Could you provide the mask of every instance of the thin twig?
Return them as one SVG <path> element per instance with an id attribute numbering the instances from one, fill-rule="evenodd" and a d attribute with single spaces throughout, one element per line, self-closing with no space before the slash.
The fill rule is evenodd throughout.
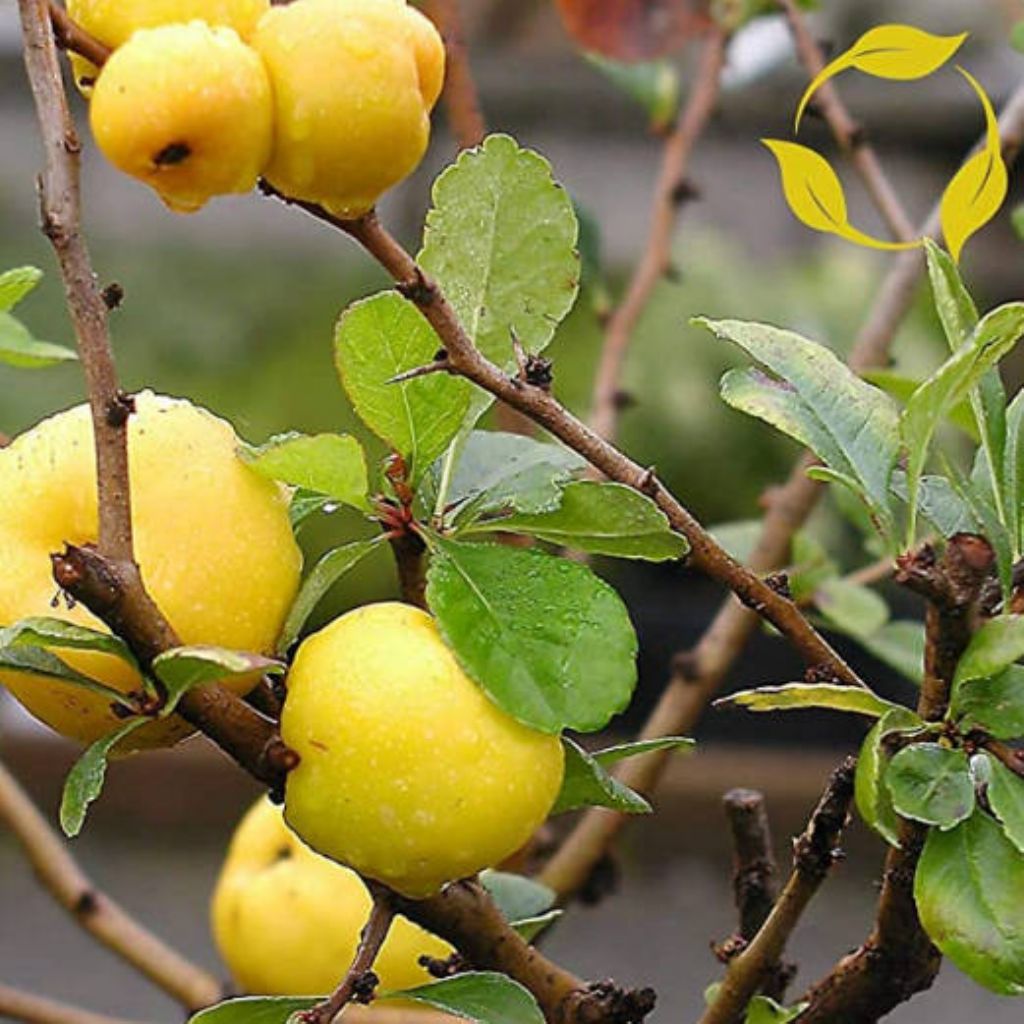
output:
<path id="1" fill-rule="evenodd" d="M 896 241 L 910 241 L 916 238 L 913 225 L 883 169 L 873 148 L 867 143 L 863 129 L 848 112 L 833 84 L 828 81 L 816 92 L 814 102 L 831 129 L 833 135 L 863 183 L 873 203 Z M 819 45 L 809 30 L 803 13 L 795 0 L 776 0 L 788 19 L 799 57 L 810 78 L 814 79 L 825 66 L 825 58 Z"/>
<path id="2" fill-rule="evenodd" d="M 673 131 L 665 140 L 660 171 L 654 194 L 650 229 L 643 255 L 632 276 L 621 304 L 614 310 L 607 324 L 596 374 L 589 422 L 595 433 L 608 440 L 614 440 L 617 430 L 623 367 L 637 324 L 655 289 L 670 265 L 672 240 L 679 210 L 688 191 L 685 180 L 691 154 L 717 106 L 728 38 L 724 30 L 716 26 L 707 32 L 694 85 Z"/>
<path id="3" fill-rule="evenodd" d="M 735 1024 L 751 999 L 759 990 L 782 955 L 793 931 L 838 857 L 837 847 L 840 835 L 846 823 L 853 796 L 853 785 L 856 760 L 850 756 L 834 771 L 805 831 L 794 843 L 794 865 L 792 873 L 766 921 L 745 950 L 731 961 L 716 996 L 701 1019 L 700 1024 Z"/>
<path id="4" fill-rule="evenodd" d="M 342 981 L 329 997 L 309 1010 L 299 1014 L 299 1020 L 304 1024 L 330 1024 L 352 999 L 368 1003 L 378 979 L 372 973 L 373 965 L 388 934 L 395 915 L 395 910 L 390 891 L 378 885 L 371 885 L 372 903 L 368 919 L 362 931 L 356 953 Z"/>
<path id="5" fill-rule="evenodd" d="M 71 18 L 63 7 L 52 1 L 48 4 L 49 14 L 57 44 L 63 49 L 80 55 L 99 67 L 104 64 L 112 52 L 111 48 L 84 30 Z"/>
<path id="6" fill-rule="evenodd" d="M 444 41 L 447 58 L 444 98 L 450 127 L 460 150 L 478 146 L 484 139 L 487 131 L 478 91 L 471 67 L 468 47 L 465 36 L 460 0 L 426 0 L 425 10 L 437 27 Z"/>
<path id="7" fill-rule="evenodd" d="M 759 618 L 733 598 L 724 603 L 693 649 L 675 658 L 671 677 L 639 737 L 652 739 L 691 732 L 758 625 Z M 890 344 L 911 307 L 923 265 L 923 256 L 912 250 L 895 256 L 851 352 L 848 364 L 858 372 L 885 363 Z M 804 525 L 825 489 L 806 475 L 815 460 L 806 455 L 798 459 L 785 483 L 771 492 L 759 539 L 747 565 L 756 572 L 767 573 L 787 563 L 792 537 Z M 540 874 L 540 879 L 564 898 L 579 890 L 630 817 L 604 807 L 587 810 Z M 670 759 L 664 753 L 657 752 L 622 762 L 615 775 L 629 787 L 650 796 Z M 1018 87 L 1004 106 L 999 122 L 1004 156 L 1011 163 L 1024 141 L 1024 87 Z M 939 214 L 937 205 L 919 233 L 933 237 L 939 232 Z"/>
<path id="8" fill-rule="evenodd" d="M 25 1022 L 23 1024 L 135 1024 L 137 1023 L 104 1015 L 5 985 L 0 984 L 0 1019 Z"/>
<path id="9" fill-rule="evenodd" d="M 194 1011 L 216 1002 L 222 997 L 221 987 L 216 979 L 169 947 L 135 920 L 97 887 L 78 865 L 61 839 L 49 825 L 11 774 L 0 763 L 0 817 L 21 845 L 40 882 L 81 927 L 188 1009 Z"/>

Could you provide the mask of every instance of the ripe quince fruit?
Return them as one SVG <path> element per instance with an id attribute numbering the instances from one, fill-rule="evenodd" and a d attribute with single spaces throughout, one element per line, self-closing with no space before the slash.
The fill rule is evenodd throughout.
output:
<path id="1" fill-rule="evenodd" d="M 302 560 L 290 527 L 285 490 L 255 473 L 236 455 L 237 439 L 231 425 L 189 402 L 144 392 L 135 397 L 136 411 L 129 420 L 129 454 L 135 551 L 146 587 L 185 644 L 206 644 L 259 653 L 271 652 L 297 588 Z M 83 545 L 97 541 L 98 520 L 93 432 L 88 406 L 83 405 L 47 418 L 0 451 L 0 626 L 10 626 L 22 618 L 53 615 L 56 590 L 49 557 L 68 543 Z M 54 679 L 5 670 L 0 681 L 33 715 L 67 737 L 89 744 L 121 724 L 102 695 Z M 56 650 L 63 661 L 120 692 L 139 691 L 142 682 L 131 666 L 110 655 L 84 650 Z M 173 715 L 138 729 L 123 745 L 130 749 L 169 746 L 192 731 L 182 718 Z M 106 628 L 80 605 L 56 613 L 68 621 L 100 629 Z M 254 680 L 246 677 L 229 683 L 238 692 L 251 688 Z"/>
<path id="2" fill-rule="evenodd" d="M 250 809 L 234 833 L 213 897 L 211 912 L 214 940 L 235 981 L 248 993 L 267 995 L 323 994 L 334 990 L 352 959 L 372 902 L 363 881 L 352 871 L 311 851 L 285 824 L 280 809 L 263 798 Z M 453 952 L 447 944 L 400 916 L 393 923 L 373 968 L 384 989 L 403 989 L 430 982 L 430 977 L 417 960 L 422 955 L 444 960 Z"/>
<path id="3" fill-rule="evenodd" d="M 281 726 L 283 740 L 302 757 L 286 781 L 285 816 L 289 824 L 311 848 L 415 899 L 430 896 L 444 884 L 496 864 L 521 847 L 549 812 L 562 783 L 563 751 L 559 738 L 529 729 L 501 710 L 462 670 L 428 613 L 399 602 L 365 606 L 344 615 L 300 644 L 290 675 Z"/>
<path id="4" fill-rule="evenodd" d="M 259 19 L 270 6 L 270 0 L 67 0 L 66 5 L 69 16 L 88 33 L 114 50 L 125 43 L 137 29 L 198 20 L 232 28 L 245 40 L 250 37 Z M 71 53 L 70 58 L 76 84 L 84 95 L 89 96 L 100 70 L 84 57 Z"/>
<path id="5" fill-rule="evenodd" d="M 409 175 L 421 161 L 429 140 L 430 114 L 442 87 L 445 58 L 444 45 L 432 23 L 404 0 L 298 0 L 285 6 L 273 7 L 260 21 L 252 43 L 265 61 L 274 91 L 274 147 L 265 175 L 270 184 L 289 197 L 319 204 L 340 218 L 356 217 L 370 209 L 382 193 Z"/>
<path id="6" fill-rule="evenodd" d="M 169 207 L 179 212 L 195 212 L 215 195 L 251 191 L 269 157 L 272 136 L 270 83 L 260 57 L 231 29 L 195 22 L 139 30 L 109 58 L 96 81 L 90 111 L 91 128 L 100 150 L 117 168 L 153 187 Z"/>

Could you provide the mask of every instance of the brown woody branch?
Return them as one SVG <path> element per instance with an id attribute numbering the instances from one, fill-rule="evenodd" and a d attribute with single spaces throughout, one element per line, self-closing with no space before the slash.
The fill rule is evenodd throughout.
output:
<path id="1" fill-rule="evenodd" d="M 716 996 L 702 1018 L 700 1024 L 736 1024 L 751 999 L 764 985 L 777 965 L 798 922 L 839 856 L 838 842 L 847 820 L 853 796 L 853 785 L 856 760 L 850 757 L 834 771 L 805 831 L 794 843 L 794 864 L 792 873 L 766 921 L 744 951 L 732 960 Z M 849 1024 L 847 1016 L 841 1015 L 833 1019 Z"/>
<path id="2" fill-rule="evenodd" d="M 97 1013 L 5 985 L 0 984 L 0 1019 L 25 1022 L 23 1024 L 135 1024 L 135 1023 Z"/>
<path id="3" fill-rule="evenodd" d="M 64 8 L 51 0 L 47 7 L 57 45 L 61 48 L 84 57 L 98 67 L 102 66 L 110 55 L 112 49 L 88 33 L 72 20 Z"/>
<path id="4" fill-rule="evenodd" d="M 654 194 L 650 230 L 644 251 L 628 285 L 624 298 L 611 315 L 606 328 L 596 374 L 589 422 L 595 433 L 608 440 L 614 440 L 617 432 L 623 367 L 637 324 L 655 289 L 670 266 L 672 239 L 680 208 L 690 191 L 685 180 L 691 154 L 717 106 L 729 35 L 716 25 L 706 35 L 694 85 L 673 131 L 665 140 L 660 170 Z"/>
<path id="5" fill-rule="evenodd" d="M 0 817 L 22 847 L 40 882 L 72 917 L 77 924 L 189 1010 L 198 1010 L 222 998 L 221 986 L 216 979 L 169 947 L 126 913 L 120 906 L 96 887 L 70 854 L 65 844 L 49 825 L 11 774 L 0 763 Z M 56 1023 L 58 1018 L 23 1017 L 29 1019 Z M 4 1000 L 0 995 L 0 1017 L 4 1010 Z M 80 1024 L 87 1024 L 87 1020 L 79 1018 Z"/>

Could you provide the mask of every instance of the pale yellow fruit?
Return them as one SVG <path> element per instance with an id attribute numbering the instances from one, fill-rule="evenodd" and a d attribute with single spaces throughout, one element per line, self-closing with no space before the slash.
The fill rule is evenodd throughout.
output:
<path id="1" fill-rule="evenodd" d="M 290 826 L 314 849 L 415 899 L 430 895 L 444 884 L 496 864 L 520 848 L 547 815 L 562 784 L 563 754 L 559 738 L 529 729 L 499 709 L 461 669 L 427 613 L 402 603 L 369 604 L 343 616 L 301 643 L 288 679 L 288 692 L 281 724 L 284 741 L 301 755 L 301 763 L 287 777 L 285 811 Z"/>
<path id="2" fill-rule="evenodd" d="M 445 57 L 443 44 L 432 23 L 403 0 L 297 0 L 289 5 L 272 8 L 260 21 L 252 43 L 264 60 L 274 88 L 274 148 L 264 177 L 284 195 L 322 205 L 338 217 L 354 217 L 367 211 L 382 193 L 409 175 L 421 161 L 430 137 L 429 115 L 442 87 Z"/>
<path id="3" fill-rule="evenodd" d="M 353 958 L 361 930 L 368 917 L 372 902 L 364 884 L 354 872 L 312 852 L 284 823 L 280 809 L 262 798 L 245 816 L 235 832 L 214 893 L 211 916 L 215 942 L 234 979 L 245 992 L 268 995 L 325 994 L 335 988 Z M 394 921 L 373 968 L 383 989 L 404 989 L 429 982 L 431 978 L 417 960 L 422 955 L 444 960 L 452 953 L 451 947 L 400 916 Z"/>
<path id="4" fill-rule="evenodd" d="M 138 29 L 197 20 L 233 28 L 244 40 L 250 37 L 259 19 L 270 5 L 270 0 L 67 0 L 66 6 L 69 16 L 88 33 L 109 47 L 117 49 Z M 99 71 L 92 63 L 76 54 L 70 54 L 76 85 L 86 95 L 90 94 Z"/>
<path id="5" fill-rule="evenodd" d="M 247 192 L 253 188 L 269 156 L 272 135 L 270 82 L 259 56 L 230 28 L 212 28 L 202 21 L 139 30 L 108 59 L 95 85 L 89 119 L 98 147 L 115 167 L 153 187 L 169 207 L 179 212 L 194 212 L 215 195 Z"/>
<path id="6" fill-rule="evenodd" d="M 247 467 L 236 454 L 237 439 L 230 424 L 189 403 L 144 392 L 135 397 L 136 413 L 130 418 L 129 451 L 135 552 L 147 588 L 184 643 L 218 645 L 237 650 L 270 653 L 297 588 L 302 559 L 291 532 L 285 492 Z M 0 625 L 8 626 L 25 617 L 53 615 L 94 628 L 105 628 L 79 604 L 70 610 L 51 606 L 56 590 L 49 557 L 68 543 L 80 545 L 97 540 L 96 476 L 91 420 L 86 405 L 47 418 L 0 451 Z M 32 714 L 65 736 L 90 743 L 119 724 L 102 695 L 50 679 L 3 671 L 0 681 Z M 139 690 L 138 675 L 118 658 L 93 652 L 64 650 L 55 652 L 79 670 L 124 693 Z M 189 733 L 189 725 L 173 715 L 130 734 L 134 748 L 168 746 Z M 253 680 L 234 680 L 233 688 L 250 689 Z"/>

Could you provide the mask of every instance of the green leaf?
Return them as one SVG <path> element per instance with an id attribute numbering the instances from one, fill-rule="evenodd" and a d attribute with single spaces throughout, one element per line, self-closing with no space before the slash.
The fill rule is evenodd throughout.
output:
<path id="1" fill-rule="evenodd" d="M 277 436 L 260 447 L 246 446 L 240 450 L 243 458 L 261 475 L 329 498 L 363 511 L 369 510 L 367 469 L 363 450 L 358 440 L 350 435 L 326 434 L 312 436 L 290 433 Z"/>
<path id="2" fill-rule="evenodd" d="M 1018 392 L 1006 411 L 1006 439 L 1004 455 L 1004 503 L 1009 513 L 1013 552 L 1017 556 L 1024 548 L 1024 534 L 1021 511 L 1024 506 L 1024 390 Z"/>
<path id="3" fill-rule="evenodd" d="M 678 71 L 672 63 L 664 60 L 634 63 L 626 63 L 610 59 L 596 52 L 584 53 L 586 60 L 600 71 L 623 93 L 638 104 L 647 114 L 651 130 L 657 132 L 667 131 L 675 119 L 679 106 L 681 90 Z"/>
<path id="4" fill-rule="evenodd" d="M 194 645 L 174 648 L 156 656 L 151 669 L 167 690 L 167 701 L 161 712 L 162 717 L 172 713 L 182 696 L 191 689 L 202 685 L 221 682 L 233 677 L 262 674 L 279 675 L 285 671 L 284 664 L 257 654 L 235 651 L 213 646 Z"/>
<path id="5" fill-rule="evenodd" d="M 108 756 L 119 741 L 151 720 L 139 717 L 131 719 L 110 733 L 90 745 L 78 759 L 66 777 L 59 814 L 62 829 L 69 838 L 73 838 L 81 832 L 89 806 L 101 793 L 105 777 Z"/>
<path id="6" fill-rule="evenodd" d="M 988 678 L 968 680 L 954 690 L 951 710 L 961 729 L 967 731 L 978 727 L 999 739 L 1015 739 L 1024 736 L 1024 667 L 1013 665 L 1001 672 Z"/>
<path id="7" fill-rule="evenodd" d="M 660 750 L 677 750 L 693 748 L 693 740 L 681 737 L 670 737 L 621 745 L 592 754 L 588 753 L 572 741 L 563 737 L 563 745 L 565 752 L 565 765 L 562 788 L 551 812 L 556 814 L 587 806 L 603 806 L 627 813 L 651 813 L 651 806 L 647 800 L 611 775 L 607 769 L 620 760 Z"/>
<path id="8" fill-rule="evenodd" d="M 618 594 L 585 566 L 535 550 L 487 544 L 465 544 L 432 537 L 427 598 L 443 636 L 464 669 L 502 709 L 525 724 L 550 734 L 569 728 L 585 732 L 596 731 L 627 706 L 636 682 L 636 637 L 626 609 Z"/>
<path id="9" fill-rule="evenodd" d="M 958 664 L 954 679 L 954 691 L 967 681 L 994 676 L 1024 656 L 1024 615 L 1002 615 L 987 620 L 974 634 Z"/>
<path id="10" fill-rule="evenodd" d="M 948 253 L 931 239 L 925 239 L 925 245 L 928 271 L 935 307 L 951 350 L 955 351 L 969 340 L 979 321 L 979 316 L 976 306 L 963 281 L 956 264 Z"/>
<path id="11" fill-rule="evenodd" d="M 975 792 L 967 755 L 961 750 L 953 750 L 934 743 L 920 743 L 904 748 L 893 757 L 885 773 L 885 780 L 895 811 L 904 817 L 946 830 L 955 826 L 970 816 L 975 806 Z"/>
<path id="12" fill-rule="evenodd" d="M 337 509 L 339 503 L 325 495 L 297 488 L 292 495 L 289 507 L 289 517 L 293 532 L 297 533 L 306 520 L 315 514 L 322 511 L 329 514 Z"/>
<path id="13" fill-rule="evenodd" d="M 524 876 L 517 874 L 489 869 L 480 873 L 480 880 L 508 922 L 516 922 L 543 914 L 554 905 L 556 894 L 549 887 Z"/>
<path id="14" fill-rule="evenodd" d="M 1020 52 L 1024 53 L 1024 20 L 1015 23 L 1011 29 L 1010 36 L 1011 45 Z"/>
<path id="15" fill-rule="evenodd" d="M 8 312 L 38 285 L 43 275 L 41 270 L 32 266 L 23 266 L 6 271 L 0 275 L 0 312 Z"/>
<path id="16" fill-rule="evenodd" d="M 885 743 L 890 736 L 916 732 L 926 727 L 925 722 L 907 708 L 897 707 L 890 710 L 877 721 L 865 738 L 858 757 L 855 779 L 855 803 L 864 822 L 892 846 L 899 847 L 899 823 L 884 777 L 891 759 Z"/>
<path id="17" fill-rule="evenodd" d="M 321 1001 L 319 997 L 285 997 L 246 996 L 230 999 L 199 1011 L 190 1017 L 188 1024 L 286 1024 L 296 1014 L 311 1008 Z"/>
<path id="18" fill-rule="evenodd" d="M 1019 239 L 1024 240 L 1024 204 L 1020 204 L 1011 211 L 1011 225 L 1016 234 Z"/>
<path id="19" fill-rule="evenodd" d="M 113 703 L 134 709 L 131 699 L 126 695 L 74 669 L 49 651 L 40 647 L 23 645 L 3 646 L 2 634 L 0 634 L 0 668 L 57 680 L 71 684 L 94 693 Z"/>
<path id="20" fill-rule="evenodd" d="M 919 622 L 907 620 L 891 621 L 871 635 L 858 638 L 860 643 L 872 656 L 900 673 L 915 684 L 920 684 L 923 673 L 925 642 L 924 626 Z"/>
<path id="21" fill-rule="evenodd" d="M 801 1003 L 788 1008 L 781 1005 L 773 999 L 762 995 L 758 995 L 753 997 L 748 1006 L 744 1024 L 789 1024 L 797 1019 L 809 1004 Z"/>
<path id="22" fill-rule="evenodd" d="M 491 135 L 480 147 L 463 152 L 456 162 L 438 177 L 433 187 L 433 206 L 428 215 L 420 264 L 436 278 L 472 341 L 488 360 L 505 369 L 514 364 L 511 336 L 513 331 L 528 353 L 538 353 L 549 344 L 556 328 L 575 303 L 581 270 L 576 250 L 578 227 L 570 196 L 554 181 L 549 163 L 542 156 L 522 148 L 508 135 Z M 490 404 L 493 398 L 482 391 L 474 391 L 469 419 L 472 424 Z"/>
<path id="23" fill-rule="evenodd" d="M 368 540 L 352 542 L 327 552 L 316 564 L 305 577 L 282 628 L 276 647 L 278 655 L 285 654 L 297 638 L 303 626 L 320 601 L 337 581 L 380 544 L 385 538 L 383 534 L 378 537 Z"/>
<path id="24" fill-rule="evenodd" d="M 798 531 L 793 537 L 791 554 L 792 562 L 788 570 L 789 585 L 793 600 L 799 603 L 811 600 L 820 587 L 830 580 L 837 578 L 838 568 L 823 545 L 807 531 Z"/>
<path id="25" fill-rule="evenodd" d="M 542 914 L 512 922 L 511 926 L 526 942 L 530 943 L 564 913 L 561 909 L 553 909 Z"/>
<path id="26" fill-rule="evenodd" d="M 715 701 L 714 707 L 740 706 L 754 712 L 816 708 L 859 714 L 877 719 L 898 706 L 878 696 L 866 688 L 845 685 L 792 683 L 785 685 L 741 691 Z"/>
<path id="27" fill-rule="evenodd" d="M 923 381 L 907 376 L 890 369 L 869 369 L 863 373 L 862 378 L 880 388 L 904 406 Z M 948 422 L 959 429 L 976 443 L 981 441 L 977 423 L 969 401 L 963 400 L 948 412 Z"/>
<path id="28" fill-rule="evenodd" d="M 889 607 L 879 595 L 869 588 L 839 577 L 835 577 L 824 582 L 815 592 L 815 604 L 828 621 L 848 635 L 859 638 L 877 633 L 889 620 Z"/>
<path id="29" fill-rule="evenodd" d="M 449 505 L 458 505 L 457 519 L 464 523 L 488 512 L 507 511 L 536 514 L 556 509 L 561 501 L 564 486 L 587 464 L 579 455 L 557 444 L 543 443 L 520 435 L 490 431 L 472 431 L 462 445 L 447 494 Z M 435 480 L 440 476 L 441 467 L 436 464 L 432 474 Z"/>
<path id="30" fill-rule="evenodd" d="M 52 617 L 30 617 L 19 621 L 13 625 L 0 631 L 0 647 L 16 647 L 25 646 L 41 648 L 80 649 L 96 651 L 117 657 L 138 671 L 138 663 L 125 642 L 113 634 L 77 625 Z"/>
<path id="31" fill-rule="evenodd" d="M 335 333 L 335 361 L 345 389 L 359 417 L 377 435 L 405 458 L 411 481 L 416 482 L 461 429 L 470 401 L 470 386 L 466 381 L 441 372 L 391 384 L 392 378 L 433 362 L 442 346 L 437 335 L 418 309 L 394 292 L 386 292 L 352 304 L 341 317 Z"/>
<path id="32" fill-rule="evenodd" d="M 561 504 L 555 510 L 538 514 L 522 513 L 477 523 L 472 530 L 498 530 L 531 535 L 544 541 L 573 549 L 616 557 L 641 559 L 657 562 L 679 559 L 688 552 L 689 546 L 685 538 L 672 530 L 665 515 L 650 498 L 622 484 L 588 481 L 568 483 L 563 492 Z"/>
<path id="33" fill-rule="evenodd" d="M 919 515 L 929 522 L 943 538 L 948 538 L 959 532 L 976 532 L 982 525 L 972 507 L 946 477 L 926 474 L 921 477 L 918 484 L 917 507 Z M 895 471 L 892 480 L 892 491 L 908 503 L 910 499 L 906 474 L 901 471 Z"/>
<path id="34" fill-rule="evenodd" d="M 63 362 L 73 361 L 78 358 L 74 351 L 66 347 L 35 339 L 31 333 L 23 324 L 8 313 L 0 311 L 0 361 L 14 367 L 27 369 L 44 368 Z"/>
<path id="35" fill-rule="evenodd" d="M 729 405 L 762 419 L 809 447 L 834 475 L 860 494 L 884 530 L 891 525 L 889 479 L 898 454 L 897 410 L 885 393 L 862 380 L 827 348 L 788 331 L 765 325 L 735 321 L 714 321 L 699 317 L 693 322 L 706 327 L 718 337 L 736 343 L 772 375 L 754 370 L 734 370 L 726 374 L 721 383 L 722 396 Z"/>
<path id="36" fill-rule="evenodd" d="M 532 994 L 520 984 L 507 976 L 494 972 L 467 972 L 414 988 L 385 993 L 377 998 L 388 1000 L 393 999 L 412 1000 L 481 1024 L 544 1024 L 544 1018 Z"/>
<path id="37" fill-rule="evenodd" d="M 995 758 L 986 753 L 979 753 L 972 760 L 972 769 L 984 784 L 988 804 L 1002 827 L 1007 838 L 1024 856 L 1024 779 Z"/>
<path id="38" fill-rule="evenodd" d="M 915 899 L 923 927 L 937 947 L 957 966 L 977 982 L 1001 995 L 1024 995 L 1024 902 L 1020 898 L 1024 888 L 1024 859 L 992 818 L 978 808 L 970 818 L 949 832 L 930 830 L 915 876 Z"/>

